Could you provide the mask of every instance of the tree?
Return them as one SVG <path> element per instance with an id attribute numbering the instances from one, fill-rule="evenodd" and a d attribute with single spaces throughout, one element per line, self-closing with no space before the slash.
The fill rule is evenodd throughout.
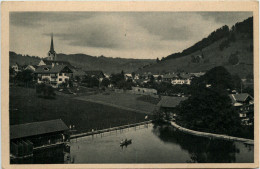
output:
<path id="1" fill-rule="evenodd" d="M 237 75 L 232 75 L 232 79 L 233 85 L 234 88 L 232 88 L 238 91 L 242 90 L 241 89 L 242 86 L 243 88 L 243 84 L 242 81 L 238 75 L 236 74 Z"/>
<path id="2" fill-rule="evenodd" d="M 132 79 L 135 79 L 135 74 L 136 76 L 135 72 L 132 72 L 131 75 L 132 75 Z"/>
<path id="3" fill-rule="evenodd" d="M 213 68 L 208 71 L 207 71 L 205 75 L 195 79 L 192 82 L 193 87 L 197 85 L 197 87 L 200 86 L 206 86 L 206 84 L 211 84 L 213 88 L 215 88 L 220 91 L 228 89 L 232 89 L 234 87 L 233 84 L 232 77 L 230 73 L 223 67 L 222 66 L 218 66 L 218 67 Z"/>
<path id="4" fill-rule="evenodd" d="M 211 89 L 207 89 L 203 88 L 205 89 L 200 89 L 200 91 L 193 95 L 187 100 L 180 103 L 181 104 L 177 107 L 178 111 L 177 115 L 177 121 L 185 127 L 196 130 L 225 134 L 234 135 L 234 133 L 239 133 L 241 126 L 239 117 L 237 113 L 231 104 L 231 100 L 228 95 Z"/>
<path id="5" fill-rule="evenodd" d="M 15 70 L 11 67 L 9 67 L 9 75 L 15 75 Z"/>
<path id="6" fill-rule="evenodd" d="M 108 87 L 109 83 L 110 85 L 110 80 L 108 78 L 104 78 L 101 83 L 101 86 Z"/>
<path id="7" fill-rule="evenodd" d="M 91 87 L 91 88 L 95 87 L 99 87 L 99 80 L 95 77 L 87 76 L 86 75 L 82 81 L 82 83 L 86 85 L 87 87 Z"/>
<path id="8" fill-rule="evenodd" d="M 47 98 L 47 99 L 51 98 L 55 98 L 53 97 L 56 95 L 54 90 L 53 87 L 47 84 L 43 83 L 36 85 L 36 92 L 39 98 L 40 97 Z"/>
<path id="9" fill-rule="evenodd" d="M 25 71 L 18 72 L 15 78 L 16 82 L 17 81 L 23 82 L 26 87 L 28 87 L 28 86 L 33 80 L 33 72 L 30 70 L 23 70 Z"/>
<path id="10" fill-rule="evenodd" d="M 228 60 L 228 61 L 231 65 L 235 65 L 238 64 L 239 60 L 238 55 L 237 57 L 237 53 L 233 54 L 231 54 Z"/>
<path id="11" fill-rule="evenodd" d="M 153 83 L 155 79 L 153 75 L 151 75 L 149 79 L 151 83 Z"/>
<path id="12" fill-rule="evenodd" d="M 157 79 L 158 79 L 158 81 L 162 80 L 162 76 L 160 74 Z"/>
<path id="13" fill-rule="evenodd" d="M 156 63 L 159 63 L 160 61 L 158 57 L 157 56 Z"/>

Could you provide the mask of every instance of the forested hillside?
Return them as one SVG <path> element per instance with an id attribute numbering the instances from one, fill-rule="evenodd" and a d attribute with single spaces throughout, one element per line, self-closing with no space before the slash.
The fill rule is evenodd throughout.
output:
<path id="1" fill-rule="evenodd" d="M 138 72 L 148 72 L 161 73 L 181 71 L 190 72 L 204 72 L 214 67 L 219 66 L 224 66 L 229 72 L 233 74 L 238 74 L 242 78 L 253 74 L 253 18 L 251 17 L 241 22 L 236 24 L 230 28 L 226 25 L 218 29 L 211 33 L 208 37 L 203 39 L 192 46 L 184 50 L 180 53 L 175 53 L 163 58 L 159 62 L 149 66 L 144 67 L 139 69 Z"/>

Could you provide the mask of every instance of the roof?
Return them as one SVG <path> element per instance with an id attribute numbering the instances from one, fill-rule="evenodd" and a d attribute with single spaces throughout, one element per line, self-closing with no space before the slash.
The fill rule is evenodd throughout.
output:
<path id="1" fill-rule="evenodd" d="M 189 73 L 192 74 L 197 77 L 203 76 L 205 73 L 206 72 L 200 72 L 196 73 Z"/>
<path id="2" fill-rule="evenodd" d="M 52 60 L 48 60 L 44 59 L 43 62 L 47 65 L 52 65 L 52 63 L 59 64 L 60 65 L 64 65 L 71 66 L 70 62 L 64 61 L 58 61 L 54 60 L 56 61 Z"/>
<path id="3" fill-rule="evenodd" d="M 50 65 L 42 65 L 44 66 L 39 66 L 35 71 L 35 73 L 43 74 L 44 73 L 58 73 L 60 72 L 66 67 L 69 69 L 67 65 L 54 65 L 53 67 Z M 46 68 L 50 70 L 45 70 Z"/>
<path id="4" fill-rule="evenodd" d="M 163 75 L 163 79 L 169 79 L 178 78 L 177 74 L 165 74 L 167 75 Z"/>
<path id="5" fill-rule="evenodd" d="M 86 74 L 92 76 L 92 75 L 97 76 L 101 76 L 99 75 L 104 76 L 103 72 L 100 70 L 94 70 L 92 71 L 85 71 Z"/>
<path id="6" fill-rule="evenodd" d="M 242 93 L 238 94 L 230 94 L 229 96 L 231 99 L 233 104 L 234 103 L 238 102 L 242 102 L 246 101 L 246 100 L 248 97 L 253 100 L 253 97 L 247 93 Z"/>
<path id="7" fill-rule="evenodd" d="M 56 132 L 68 130 L 68 128 L 64 122 L 60 119 L 56 119 L 54 120 L 44 121 L 38 122 L 28 123 L 16 125 L 11 125 L 10 128 L 10 139 L 14 139 L 21 138 L 38 135 Z"/>
<path id="8" fill-rule="evenodd" d="M 86 73 L 82 70 L 78 69 L 72 69 L 74 77 L 75 76 L 84 76 L 85 74 Z"/>
<path id="9" fill-rule="evenodd" d="M 181 75 L 180 73 L 180 78 L 185 79 L 189 79 L 194 75 L 182 73 Z"/>
<path id="10" fill-rule="evenodd" d="M 164 107 L 173 108 L 177 106 L 177 104 L 178 106 L 180 102 L 185 100 L 188 98 L 186 97 L 174 97 L 166 96 L 162 96 L 161 100 L 160 101 L 157 105 L 157 106 Z"/>

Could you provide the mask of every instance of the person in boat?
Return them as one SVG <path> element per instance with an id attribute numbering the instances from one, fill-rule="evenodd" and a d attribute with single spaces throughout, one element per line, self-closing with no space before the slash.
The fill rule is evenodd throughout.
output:
<path id="1" fill-rule="evenodd" d="M 123 138 L 120 143 L 121 144 L 125 143 L 124 142 Z"/>

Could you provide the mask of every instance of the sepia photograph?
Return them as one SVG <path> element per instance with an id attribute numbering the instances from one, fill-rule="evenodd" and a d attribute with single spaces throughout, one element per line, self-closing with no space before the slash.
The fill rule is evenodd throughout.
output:
<path id="1" fill-rule="evenodd" d="M 3 22 L 7 24 L 5 38 L 8 38 L 5 56 L 5 66 L 6 96 L 7 104 L 2 121 L 7 128 L 5 145 L 7 162 L 10 166 L 17 167 L 27 164 L 62 164 L 66 167 L 75 164 L 141 164 L 145 166 L 151 164 L 200 164 L 247 164 L 258 167 L 258 116 L 256 106 L 258 107 L 258 65 L 258 57 L 255 51 L 259 49 L 258 44 L 258 4 L 256 9 L 248 10 L 177 11 L 171 10 L 159 11 L 147 10 L 143 11 L 91 10 L 41 10 L 11 10 L 5 13 L 8 19 Z"/>

